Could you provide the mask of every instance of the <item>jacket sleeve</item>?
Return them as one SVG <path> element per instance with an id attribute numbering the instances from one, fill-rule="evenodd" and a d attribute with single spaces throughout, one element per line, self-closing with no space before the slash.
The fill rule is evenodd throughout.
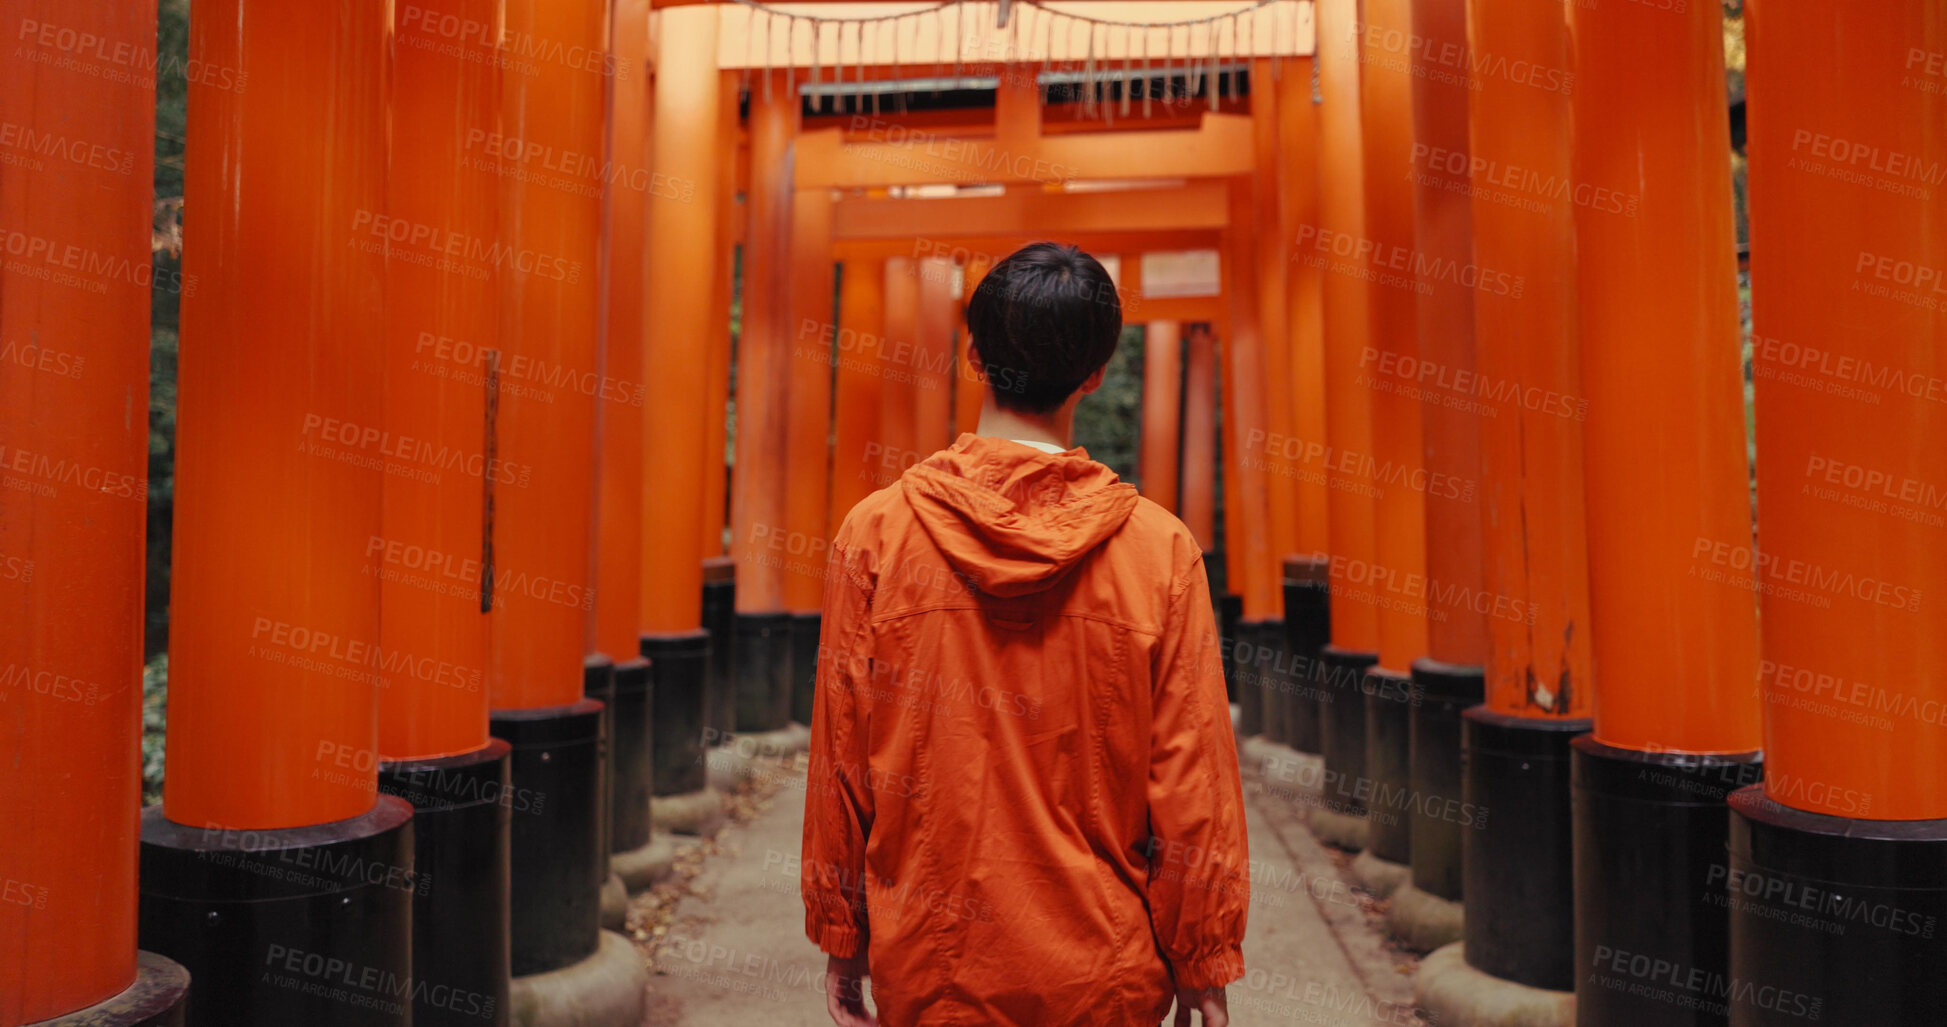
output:
<path id="1" fill-rule="evenodd" d="M 870 621 L 871 579 L 842 527 L 828 564 L 816 674 L 801 862 L 801 891 L 806 910 L 806 936 L 828 954 L 847 958 L 863 952 L 869 935 L 864 875 L 866 843 L 874 815 L 873 797 L 867 785 L 865 714 L 858 687 L 869 683 L 872 659 Z"/>
<path id="2" fill-rule="evenodd" d="M 1148 898 L 1155 934 L 1180 989 L 1220 987 L 1243 976 L 1242 946 L 1249 899 L 1248 850 L 1240 776 L 1223 677 L 1218 634 L 1200 557 L 1173 587 L 1168 618 L 1156 653 L 1153 679 L 1151 752 L 1147 790 L 1150 827 Z"/>

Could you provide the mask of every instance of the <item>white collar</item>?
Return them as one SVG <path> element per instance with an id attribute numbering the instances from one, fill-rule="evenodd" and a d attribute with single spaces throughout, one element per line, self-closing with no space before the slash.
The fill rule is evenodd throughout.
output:
<path id="1" fill-rule="evenodd" d="M 1039 450 L 1046 453 L 1059 454 L 1066 452 L 1063 448 L 1050 443 L 1031 440 L 1014 439 L 1010 441 Z"/>

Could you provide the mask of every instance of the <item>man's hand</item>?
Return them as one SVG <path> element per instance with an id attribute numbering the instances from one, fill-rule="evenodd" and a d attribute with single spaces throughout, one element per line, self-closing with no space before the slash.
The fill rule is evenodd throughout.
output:
<path id="1" fill-rule="evenodd" d="M 859 955 L 848 958 L 829 955 L 825 981 L 828 1011 L 837 1027 L 878 1027 L 876 1016 L 866 1008 L 864 1001 L 864 983 L 869 974 L 866 954 L 862 946 Z"/>
<path id="2" fill-rule="evenodd" d="M 1197 1010 L 1201 1015 L 1203 1027 L 1227 1027 L 1228 1022 L 1226 990 L 1221 988 L 1181 989 L 1177 991 L 1174 1027 L 1191 1027 L 1191 1009 Z"/>

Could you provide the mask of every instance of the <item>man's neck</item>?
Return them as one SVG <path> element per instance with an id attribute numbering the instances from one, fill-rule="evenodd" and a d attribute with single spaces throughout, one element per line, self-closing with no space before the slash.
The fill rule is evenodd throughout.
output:
<path id="1" fill-rule="evenodd" d="M 975 434 L 1017 441 L 1029 441 L 1046 443 L 1065 449 L 1071 448 L 1072 427 L 1074 404 L 1068 403 L 1046 415 L 1037 415 L 1002 409 L 996 406 L 990 394 L 984 398 Z"/>

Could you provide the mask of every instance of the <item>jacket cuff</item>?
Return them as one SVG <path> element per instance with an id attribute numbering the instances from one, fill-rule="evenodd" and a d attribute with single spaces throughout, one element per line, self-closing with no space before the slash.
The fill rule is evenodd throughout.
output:
<path id="1" fill-rule="evenodd" d="M 865 933 L 854 925 L 834 923 L 808 912 L 806 922 L 806 935 L 822 952 L 841 958 L 851 958 L 859 955 L 865 944 Z"/>
<path id="2" fill-rule="evenodd" d="M 1232 945 L 1211 954 L 1181 962 L 1172 962 L 1172 970 L 1176 988 L 1181 989 L 1198 989 L 1223 987 L 1245 975 L 1240 945 Z"/>

